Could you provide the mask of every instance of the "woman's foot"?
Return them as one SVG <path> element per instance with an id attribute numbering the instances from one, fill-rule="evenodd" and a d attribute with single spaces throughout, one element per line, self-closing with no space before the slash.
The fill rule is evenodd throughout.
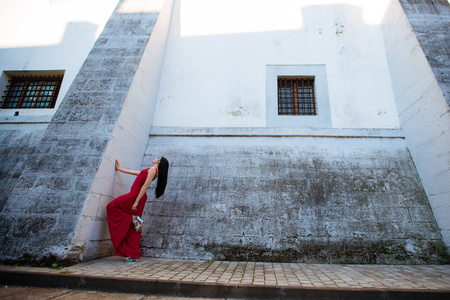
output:
<path id="1" fill-rule="evenodd" d="M 140 222 L 143 222 L 141 218 L 138 216 L 134 216 L 133 214 L 132 219 L 133 217 L 132 221 L 135 225 L 136 232 L 137 232 L 141 231 L 142 227 L 142 223 Z"/>
<path id="2" fill-rule="evenodd" d="M 124 260 L 127 262 L 138 262 L 139 260 L 140 259 L 136 259 L 131 257 L 128 257 Z"/>

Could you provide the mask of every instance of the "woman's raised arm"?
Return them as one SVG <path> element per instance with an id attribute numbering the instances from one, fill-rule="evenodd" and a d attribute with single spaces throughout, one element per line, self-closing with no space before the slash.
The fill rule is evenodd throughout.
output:
<path id="1" fill-rule="evenodd" d="M 129 170 L 120 168 L 120 164 L 118 160 L 116 158 L 115 164 L 115 168 L 116 170 L 121 172 L 124 173 L 134 175 L 136 176 L 139 175 L 140 171 Z"/>

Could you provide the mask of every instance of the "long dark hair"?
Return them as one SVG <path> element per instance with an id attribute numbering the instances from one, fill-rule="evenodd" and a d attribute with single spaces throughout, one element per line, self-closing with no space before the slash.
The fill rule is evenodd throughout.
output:
<path id="1" fill-rule="evenodd" d="M 155 194 L 156 198 L 158 198 L 164 194 L 165 189 L 167 182 L 168 171 L 169 167 L 169 163 L 167 159 L 163 157 L 161 157 L 158 169 L 158 175 L 157 184 L 155 190 Z"/>

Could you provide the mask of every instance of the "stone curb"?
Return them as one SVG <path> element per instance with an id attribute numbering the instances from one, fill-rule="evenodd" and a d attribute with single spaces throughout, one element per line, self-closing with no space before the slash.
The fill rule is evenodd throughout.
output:
<path id="1" fill-rule="evenodd" d="M 362 299 L 366 300 L 377 299 L 425 299 L 429 300 L 450 298 L 450 290 L 405 290 L 383 289 L 327 288 L 292 287 L 241 285 L 235 285 L 211 283 L 200 283 L 158 280 L 140 280 L 125 278 L 85 276 L 66 274 L 44 274 L 36 272 L 10 271 L 1 270 L 0 275 L 0 281 L 2 285 L 9 285 L 86 290 L 105 292 L 130 293 L 149 295 L 188 297 L 227 298 L 252 299 L 350 299 Z"/>

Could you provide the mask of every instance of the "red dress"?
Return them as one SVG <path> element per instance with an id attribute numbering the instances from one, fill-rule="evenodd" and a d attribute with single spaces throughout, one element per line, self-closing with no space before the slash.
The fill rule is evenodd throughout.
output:
<path id="1" fill-rule="evenodd" d="M 120 196 L 111 201 L 107 206 L 107 214 L 108 226 L 114 250 L 116 255 L 126 257 L 140 258 L 141 253 L 140 246 L 139 248 L 142 231 L 136 232 L 135 225 L 132 221 L 132 217 L 133 215 L 142 217 L 142 215 L 147 198 L 145 192 L 140 200 L 136 211 L 132 211 L 132 206 L 139 194 L 139 193 L 147 178 L 149 169 L 144 169 L 139 173 L 134 182 L 129 193 Z M 158 170 L 156 169 L 155 179 L 157 174 Z"/>

